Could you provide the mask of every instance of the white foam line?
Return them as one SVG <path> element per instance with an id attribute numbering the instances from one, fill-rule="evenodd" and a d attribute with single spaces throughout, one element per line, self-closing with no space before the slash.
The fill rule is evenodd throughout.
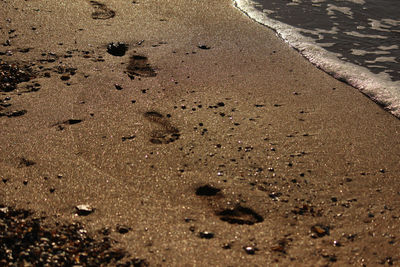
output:
<path id="1" fill-rule="evenodd" d="M 235 6 L 251 18 L 257 22 L 275 30 L 279 36 L 285 40 L 288 44 L 297 50 L 312 63 L 337 79 L 345 81 L 362 92 L 381 105 L 387 110 L 400 119 L 400 81 L 392 82 L 386 73 L 374 74 L 366 68 L 350 63 L 342 61 L 336 57 L 334 53 L 329 52 L 316 44 L 312 39 L 304 36 L 299 33 L 299 29 L 281 22 L 268 18 L 266 14 L 258 10 L 253 6 L 257 3 L 251 0 L 233 0 Z"/>

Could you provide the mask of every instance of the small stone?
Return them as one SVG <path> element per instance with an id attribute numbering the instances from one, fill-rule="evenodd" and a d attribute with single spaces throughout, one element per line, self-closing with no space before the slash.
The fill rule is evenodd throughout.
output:
<path id="1" fill-rule="evenodd" d="M 231 249 L 231 244 L 227 243 L 226 243 L 224 244 L 223 244 L 222 248 L 225 249 Z"/>
<path id="2" fill-rule="evenodd" d="M 125 234 L 129 232 L 131 229 L 132 228 L 122 225 L 117 225 L 116 228 L 117 232 L 121 234 Z"/>
<path id="3" fill-rule="evenodd" d="M 329 235 L 329 228 L 324 226 L 319 225 L 315 225 L 311 227 L 311 231 L 316 234 L 317 234 L 318 237 L 322 237 L 326 235 Z"/>
<path id="4" fill-rule="evenodd" d="M 111 229 L 109 228 L 105 228 L 107 227 L 100 229 L 100 233 L 103 235 L 107 236 L 111 234 Z"/>
<path id="5" fill-rule="evenodd" d="M 114 84 L 114 85 L 117 90 L 121 90 L 124 88 L 122 86 L 118 84 Z"/>
<path id="6" fill-rule="evenodd" d="M 279 197 L 283 195 L 282 194 L 281 192 L 273 192 L 269 194 L 269 197 L 275 200 L 278 200 Z"/>
<path id="7" fill-rule="evenodd" d="M 208 46 L 204 44 L 200 44 L 199 46 L 198 44 L 198 48 L 205 50 L 207 50 L 211 48 L 211 47 Z"/>
<path id="8" fill-rule="evenodd" d="M 77 211 L 77 214 L 80 216 L 86 216 L 92 213 L 94 210 L 93 208 L 86 204 L 82 204 L 80 205 L 79 205 L 75 207 Z"/>
<path id="9" fill-rule="evenodd" d="M 133 135 L 130 135 L 132 136 L 124 136 L 120 139 L 122 139 L 122 141 L 131 140 L 135 138 L 137 136 Z"/>
<path id="10" fill-rule="evenodd" d="M 114 56 L 124 56 L 128 48 L 126 44 L 121 42 L 116 42 L 118 43 L 111 42 L 113 43 L 109 43 L 107 47 L 107 52 L 110 54 Z"/>
<path id="11" fill-rule="evenodd" d="M 205 186 L 201 186 L 196 189 L 196 195 L 201 196 L 214 196 L 218 194 L 221 190 L 218 188 L 213 187 L 209 185 L 203 185 Z"/>
<path id="12" fill-rule="evenodd" d="M 333 240 L 333 244 L 335 247 L 339 247 L 343 245 L 338 241 L 336 239 L 334 242 Z"/>
<path id="13" fill-rule="evenodd" d="M 0 212 L 4 214 L 8 213 L 9 210 L 8 207 L 2 207 L 1 209 L 0 207 Z"/>
<path id="14" fill-rule="evenodd" d="M 68 74 L 63 74 L 60 78 L 61 80 L 66 81 L 70 79 L 70 75 Z"/>
<path id="15" fill-rule="evenodd" d="M 252 255 L 254 255 L 257 249 L 251 246 L 247 246 L 243 248 L 247 254 Z"/>
<path id="16" fill-rule="evenodd" d="M 214 233 L 206 231 L 202 232 L 200 232 L 199 235 L 200 238 L 209 239 L 213 238 L 214 237 Z"/>
<path id="17" fill-rule="evenodd" d="M 184 221 L 187 223 L 193 221 L 193 219 L 191 218 L 186 217 L 185 219 L 184 217 Z"/>

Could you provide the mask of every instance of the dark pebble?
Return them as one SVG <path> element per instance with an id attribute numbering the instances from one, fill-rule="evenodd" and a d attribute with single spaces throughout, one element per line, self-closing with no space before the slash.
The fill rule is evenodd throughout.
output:
<path id="1" fill-rule="evenodd" d="M 84 205 L 79 205 L 75 207 L 76 211 L 76 213 L 80 216 L 86 216 L 90 214 L 94 211 L 94 209 L 88 205 L 82 204 Z"/>
<path id="2" fill-rule="evenodd" d="M 193 221 L 195 221 L 191 218 L 186 217 L 185 219 L 184 217 L 184 221 L 187 223 Z"/>
<path id="3" fill-rule="evenodd" d="M 205 186 L 201 186 L 196 189 L 196 195 L 201 196 L 214 196 L 221 191 L 220 189 L 213 187 L 209 185 L 203 185 Z"/>
<path id="4" fill-rule="evenodd" d="M 124 88 L 122 86 L 118 84 L 114 84 L 114 85 L 117 90 L 121 90 Z"/>
<path id="5" fill-rule="evenodd" d="M 205 50 L 211 49 L 210 48 L 210 47 L 204 44 L 200 44 L 202 45 L 198 45 L 198 48 Z"/>
<path id="6" fill-rule="evenodd" d="M 121 234 L 125 234 L 129 232 L 131 229 L 130 227 L 125 226 L 121 225 L 117 225 L 116 230 L 117 232 Z"/>
<path id="7" fill-rule="evenodd" d="M 212 239 L 214 237 L 214 233 L 206 231 L 202 232 L 200 232 L 199 235 L 200 238 L 208 239 Z"/>
<path id="8" fill-rule="evenodd" d="M 63 123 L 71 125 L 80 123 L 83 121 L 79 119 L 70 119 L 66 121 Z"/>
<path id="9" fill-rule="evenodd" d="M 342 245 L 339 241 L 335 240 L 334 242 L 333 240 L 333 245 L 336 247 L 341 247 Z"/>
<path id="10" fill-rule="evenodd" d="M 135 138 L 137 136 L 133 135 L 130 135 L 132 136 L 125 136 L 121 138 L 123 140 L 121 141 L 131 140 Z"/>
<path id="11" fill-rule="evenodd" d="M 282 197 L 282 193 L 280 192 L 273 192 L 269 194 L 269 197 L 275 200 L 279 198 L 281 195 Z"/>
<path id="12" fill-rule="evenodd" d="M 116 42 L 118 43 L 111 42 L 113 43 L 109 43 L 107 47 L 107 52 L 112 55 L 115 56 L 124 56 L 128 48 L 127 45 L 121 42 Z"/>
<path id="13" fill-rule="evenodd" d="M 257 249 L 251 246 L 247 246 L 243 248 L 247 254 L 252 255 L 254 255 Z"/>
<path id="14" fill-rule="evenodd" d="M 105 228 L 107 227 L 100 229 L 100 231 L 99 231 L 102 235 L 107 236 L 111 234 L 111 229 L 109 228 Z"/>
<path id="15" fill-rule="evenodd" d="M 315 225 L 311 227 L 311 231 L 317 235 L 317 237 L 322 237 L 326 235 L 329 235 L 329 227 L 320 225 Z"/>
<path id="16" fill-rule="evenodd" d="M 222 248 L 225 249 L 231 249 L 231 245 L 228 243 L 224 243 L 226 244 L 223 244 Z"/>
<path id="17" fill-rule="evenodd" d="M 70 75 L 68 74 L 63 74 L 60 78 L 61 80 L 66 81 L 70 79 Z"/>

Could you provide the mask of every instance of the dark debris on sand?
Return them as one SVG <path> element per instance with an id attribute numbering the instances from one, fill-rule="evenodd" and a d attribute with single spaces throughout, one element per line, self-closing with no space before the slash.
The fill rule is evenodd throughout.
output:
<path id="1" fill-rule="evenodd" d="M 121 42 L 111 42 L 113 43 L 109 43 L 107 47 L 107 52 L 112 55 L 115 56 L 124 56 L 128 48 L 126 44 Z"/>
<path id="2" fill-rule="evenodd" d="M 135 258 L 128 259 L 128 255 L 124 250 L 111 248 L 114 241 L 104 236 L 102 240 L 95 240 L 89 236 L 83 226 L 78 223 L 74 223 L 67 225 L 57 225 L 51 228 L 43 225 L 43 218 L 34 218 L 31 211 L 17 209 L 0 205 L 0 266 L 92 266 L 103 266 L 107 265 L 120 266 L 149 266 L 146 260 Z"/>
<path id="3" fill-rule="evenodd" d="M 17 84 L 31 80 L 34 76 L 32 69 L 28 66 L 18 66 L 17 64 L 9 63 L 0 60 L 0 91 L 3 92 L 8 92 L 12 91 L 16 89 Z"/>

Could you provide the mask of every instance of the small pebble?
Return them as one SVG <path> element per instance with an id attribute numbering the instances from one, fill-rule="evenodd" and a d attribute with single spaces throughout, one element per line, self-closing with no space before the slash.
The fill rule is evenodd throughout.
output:
<path id="1" fill-rule="evenodd" d="M 124 56 L 128 48 L 127 45 L 121 42 L 116 42 L 118 43 L 111 42 L 113 43 L 109 43 L 107 47 L 107 52 L 112 55 L 115 56 Z"/>
<path id="2" fill-rule="evenodd" d="M 95 210 L 92 207 L 86 204 L 83 204 L 79 205 L 75 207 L 78 215 L 81 216 L 86 216 L 92 213 Z"/>
<path id="3" fill-rule="evenodd" d="M 322 237 L 326 235 L 329 235 L 329 228 L 324 226 L 319 225 L 315 225 L 311 227 L 311 231 L 316 234 L 317 234 L 318 237 Z"/>
<path id="4" fill-rule="evenodd" d="M 65 81 L 70 79 L 70 75 L 68 74 L 64 74 L 59 78 L 64 81 Z"/>
<path id="5" fill-rule="evenodd" d="M 243 248 L 247 254 L 252 255 L 254 255 L 256 251 L 256 248 L 255 248 L 251 246 L 247 246 Z"/>
<path id="6" fill-rule="evenodd" d="M 206 231 L 202 232 L 200 232 L 199 235 L 200 238 L 209 239 L 213 238 L 214 237 L 214 233 Z"/>
<path id="7" fill-rule="evenodd" d="M 199 46 L 198 44 L 198 48 L 205 50 L 211 49 L 210 48 L 210 47 L 204 44 L 200 44 Z"/>
<path id="8" fill-rule="evenodd" d="M 121 234 L 125 234 L 129 232 L 131 229 L 130 227 L 125 226 L 121 225 L 117 225 L 116 227 L 116 231 Z"/>

